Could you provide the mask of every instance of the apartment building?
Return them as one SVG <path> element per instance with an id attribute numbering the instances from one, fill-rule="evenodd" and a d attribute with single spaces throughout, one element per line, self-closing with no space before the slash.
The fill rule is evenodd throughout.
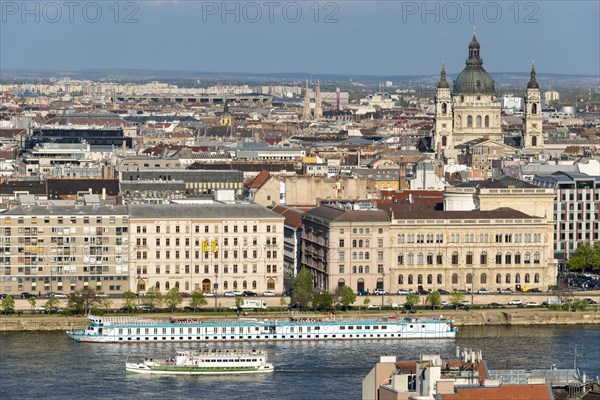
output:
<path id="1" fill-rule="evenodd" d="M 600 220 L 598 209 L 598 205 L 600 201 L 600 177 L 574 172 L 559 171 L 552 174 L 540 174 L 534 176 L 533 183 L 541 187 L 554 189 L 555 193 L 553 213 L 555 222 L 554 239 L 554 249 L 555 257 L 560 260 L 568 260 L 569 256 L 575 251 L 580 243 L 593 243 L 599 240 Z"/>
<path id="2" fill-rule="evenodd" d="M 109 294 L 120 293 L 129 288 L 129 219 L 126 207 L 120 206 L 96 207 L 92 206 L 20 206 L 12 209 L 0 215 L 0 249 L 0 292 L 13 294 L 24 292 L 41 293 L 51 291 L 70 292 L 87 287 Z"/>
<path id="3" fill-rule="evenodd" d="M 132 260 L 132 288 L 143 293 L 153 286 L 164 292 L 176 286 L 182 293 L 199 289 L 206 293 L 215 292 L 222 295 L 225 291 L 236 290 L 240 291 L 249 290 L 259 292 L 270 290 L 278 292 L 283 291 L 283 246 L 284 218 L 278 214 L 253 203 L 167 204 L 159 205 L 137 204 L 129 206 L 130 218 L 131 242 L 136 247 Z"/>

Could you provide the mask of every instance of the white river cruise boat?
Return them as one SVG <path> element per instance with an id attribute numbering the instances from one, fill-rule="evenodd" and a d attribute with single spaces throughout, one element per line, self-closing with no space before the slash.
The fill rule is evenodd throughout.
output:
<path id="1" fill-rule="evenodd" d="M 164 321 L 131 317 L 103 317 L 89 315 L 91 323 L 86 329 L 66 331 L 70 337 L 79 342 L 116 343 L 196 342 L 224 342 L 263 341 L 267 342 L 288 341 L 360 340 L 371 339 L 454 339 L 458 330 L 450 319 L 424 319 L 412 317 L 401 319 L 391 318 L 363 319 L 291 318 L 286 320 L 256 319 L 245 319 L 225 321 L 183 320 Z"/>
<path id="2" fill-rule="evenodd" d="M 146 358 L 143 362 L 137 363 L 126 363 L 126 371 L 132 373 L 166 375 L 206 375 L 239 374 L 261 373 L 274 371 L 273 365 L 267 362 L 267 356 L 265 352 L 253 350 L 252 351 L 234 350 L 210 350 L 206 349 L 197 351 L 181 350 L 177 351 L 175 358 L 171 358 L 166 360 L 150 358 Z"/>

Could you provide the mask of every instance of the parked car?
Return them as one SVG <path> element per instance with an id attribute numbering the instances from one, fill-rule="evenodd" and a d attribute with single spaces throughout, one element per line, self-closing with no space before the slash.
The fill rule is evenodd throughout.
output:
<path id="1" fill-rule="evenodd" d="M 463 301 L 459 304 L 462 306 L 467 306 L 471 305 L 471 302 L 467 300 Z"/>
<path id="2" fill-rule="evenodd" d="M 187 298 L 191 297 L 191 294 L 187 292 L 181 292 L 180 294 L 182 298 Z"/>
<path id="3" fill-rule="evenodd" d="M 530 301 L 525 304 L 525 306 L 530 307 L 535 307 L 540 306 L 540 304 L 536 302 Z"/>
<path id="4" fill-rule="evenodd" d="M 204 297 L 212 297 L 210 298 L 216 297 L 216 294 L 213 292 L 206 292 L 208 293 L 203 293 L 204 295 Z"/>
<path id="5" fill-rule="evenodd" d="M 226 291 L 224 294 L 225 297 L 235 297 L 236 295 L 237 294 L 233 291 Z"/>
<path id="6" fill-rule="evenodd" d="M 507 288 L 505 289 L 501 289 L 500 292 L 502 294 L 509 294 L 513 293 L 513 290 L 511 288 Z"/>
<path id="7" fill-rule="evenodd" d="M 598 304 L 597 302 L 590 298 L 585 298 L 582 300 L 586 301 L 589 305 L 594 305 Z"/>
<path id="8" fill-rule="evenodd" d="M 377 305 L 372 304 L 368 305 L 367 309 L 378 309 L 382 306 L 378 305 Z"/>
<path id="9" fill-rule="evenodd" d="M 53 297 L 61 299 L 67 299 L 68 297 L 66 294 L 58 292 L 49 292 L 47 295 L 48 298 Z"/>
<path id="10" fill-rule="evenodd" d="M 24 299 L 28 299 L 33 297 L 37 297 L 33 294 L 28 292 L 24 292 L 22 293 L 21 294 L 21 298 Z"/>
<path id="11" fill-rule="evenodd" d="M 263 297 L 275 297 L 276 295 L 276 293 L 272 291 L 266 291 L 264 292 L 263 293 Z"/>
<path id="12" fill-rule="evenodd" d="M 501 307 L 501 304 L 500 304 L 496 302 L 493 302 L 489 304 L 489 307 L 498 308 L 496 307 Z"/>
<path id="13" fill-rule="evenodd" d="M 528 291 L 530 292 L 537 293 L 541 293 L 542 291 L 541 289 L 537 288 L 533 288 Z"/>
<path id="14" fill-rule="evenodd" d="M 441 301 L 440 306 L 443 307 L 449 307 L 453 305 L 449 302 L 444 300 L 445 301 Z"/>
<path id="15" fill-rule="evenodd" d="M 288 304 L 288 308 L 291 309 L 295 309 L 299 308 L 299 303 L 297 302 L 293 303 Z"/>
<path id="16" fill-rule="evenodd" d="M 389 295 L 389 292 L 382 289 L 375 289 L 374 294 L 375 295 Z"/>
<path id="17" fill-rule="evenodd" d="M 406 295 L 410 294 L 410 290 L 399 289 L 397 293 L 399 295 Z"/>
<path id="18" fill-rule="evenodd" d="M 480 289 L 479 288 L 478 294 L 490 294 L 490 291 L 484 288 Z"/>
<path id="19" fill-rule="evenodd" d="M 369 291 L 367 291 L 361 290 L 363 291 L 359 291 L 356 293 L 360 296 L 363 296 L 370 295 Z"/>
<path id="20" fill-rule="evenodd" d="M 243 294 L 243 296 L 250 297 L 257 296 L 257 293 L 252 291 L 244 291 Z"/>
<path id="21" fill-rule="evenodd" d="M 152 311 L 152 308 L 150 306 L 146 305 L 139 305 L 141 306 L 137 306 L 136 309 L 141 311 L 148 312 Z"/>
<path id="22" fill-rule="evenodd" d="M 447 290 L 441 289 L 437 289 L 437 292 L 441 295 L 448 295 L 450 294 Z"/>
<path id="23" fill-rule="evenodd" d="M 510 301 L 509 300 L 508 305 L 521 305 L 524 303 L 519 299 L 514 299 Z"/>

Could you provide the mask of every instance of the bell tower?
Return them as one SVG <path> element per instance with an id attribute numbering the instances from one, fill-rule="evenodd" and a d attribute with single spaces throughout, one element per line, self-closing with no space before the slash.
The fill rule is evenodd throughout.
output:
<path id="1" fill-rule="evenodd" d="M 544 141 L 542 129 L 542 115 L 540 91 L 536 76 L 534 65 L 532 63 L 532 67 L 530 75 L 530 81 L 528 82 L 525 101 L 525 123 L 522 141 L 523 149 L 527 152 L 531 152 L 536 153 L 543 149 L 544 145 Z"/>
<path id="2" fill-rule="evenodd" d="M 435 151 L 439 158 L 441 158 L 445 150 L 453 148 L 453 124 L 452 99 L 449 85 L 446 78 L 445 66 L 443 63 L 440 75 L 440 79 L 437 86 L 435 101 L 435 119 L 433 139 L 433 146 Z"/>

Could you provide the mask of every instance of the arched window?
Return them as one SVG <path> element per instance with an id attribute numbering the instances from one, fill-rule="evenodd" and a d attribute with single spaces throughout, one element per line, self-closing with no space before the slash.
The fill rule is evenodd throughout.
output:
<path id="1" fill-rule="evenodd" d="M 497 274 L 496 277 L 496 283 L 498 284 L 502 283 L 501 274 Z"/>
<path id="2" fill-rule="evenodd" d="M 267 289 L 270 290 L 274 290 L 275 288 L 275 280 L 273 279 L 268 279 L 267 282 Z"/>
<path id="3" fill-rule="evenodd" d="M 160 290 L 160 285 L 161 287 L 160 282 L 156 282 L 155 287 L 157 290 Z"/>
<path id="4" fill-rule="evenodd" d="M 224 290 L 227 290 L 228 288 L 228 281 L 224 281 L 223 286 Z"/>
<path id="5" fill-rule="evenodd" d="M 247 281 L 243 281 L 242 283 L 242 287 L 245 291 L 247 288 Z"/>
<path id="6" fill-rule="evenodd" d="M 511 276 L 510 274 L 506 274 L 505 281 L 508 284 L 512 283 L 511 282 Z"/>
<path id="7" fill-rule="evenodd" d="M 533 254 L 535 255 L 534 256 L 533 260 L 534 264 L 539 264 L 540 262 L 540 254 L 541 253 L 537 252 Z"/>
<path id="8" fill-rule="evenodd" d="M 190 285 L 188 281 L 187 280 L 184 284 L 185 290 L 188 291 L 190 290 Z"/>
<path id="9" fill-rule="evenodd" d="M 357 292 L 361 292 L 365 290 L 364 280 L 362 278 L 357 281 Z"/>
<path id="10" fill-rule="evenodd" d="M 468 252 L 466 256 L 466 264 L 473 264 L 473 254 L 472 252 Z"/>
<path id="11" fill-rule="evenodd" d="M 343 279 L 339 279 L 338 282 L 338 288 L 341 289 L 345 286 L 345 280 Z"/>
<path id="12" fill-rule="evenodd" d="M 441 284 L 443 283 L 443 279 L 442 274 L 438 274 L 437 277 L 437 284 Z"/>
<path id="13" fill-rule="evenodd" d="M 483 284 L 487 284 L 487 275 L 484 273 L 483 272 L 480 276 L 480 283 Z"/>
<path id="14" fill-rule="evenodd" d="M 233 281 L 233 288 L 235 291 L 238 287 L 237 281 Z"/>
<path id="15" fill-rule="evenodd" d="M 367 252 L 369 251 L 365 252 L 365 260 L 369 260 L 370 256 L 369 252 Z"/>
<path id="16" fill-rule="evenodd" d="M 365 247 L 370 247 L 370 241 L 371 240 L 367 239 L 365 241 Z"/>
<path id="17" fill-rule="evenodd" d="M 447 114 L 447 105 L 446 103 L 442 103 L 441 107 L 441 111 L 443 115 Z"/>
<path id="18" fill-rule="evenodd" d="M 176 281 L 175 284 L 175 286 L 178 290 L 180 288 L 179 281 Z"/>
<path id="19" fill-rule="evenodd" d="M 480 256 L 480 264 L 484 265 L 487 264 L 487 252 L 483 251 Z"/>
<path id="20" fill-rule="evenodd" d="M 505 255 L 505 263 L 507 264 L 511 264 L 512 262 L 512 257 L 510 252 L 507 252 Z"/>
<path id="21" fill-rule="evenodd" d="M 358 241 L 358 247 L 363 247 L 363 240 L 362 239 Z"/>
<path id="22" fill-rule="evenodd" d="M 404 279 L 403 280 L 403 275 L 399 275 L 398 278 L 398 283 L 399 285 L 403 285 Z"/>
<path id="23" fill-rule="evenodd" d="M 363 272 L 363 267 L 361 264 L 358 268 L 358 271 L 361 275 Z"/>
<path id="24" fill-rule="evenodd" d="M 524 276 L 524 282 L 526 283 L 530 283 L 530 275 L 531 274 L 527 273 Z"/>
<path id="25" fill-rule="evenodd" d="M 470 273 L 469 272 L 466 276 L 466 282 L 467 284 L 471 284 L 473 283 L 472 274 Z"/>
<path id="26" fill-rule="evenodd" d="M 537 104 L 535 103 L 533 103 L 531 107 L 531 113 L 532 115 L 536 115 L 537 113 Z"/>
<path id="27" fill-rule="evenodd" d="M 485 125 L 485 127 L 489 127 L 489 117 L 487 114 L 484 119 Z"/>
<path id="28" fill-rule="evenodd" d="M 452 284 L 458 284 L 458 274 L 454 273 L 452 276 Z"/>
<path id="29" fill-rule="evenodd" d="M 357 252 L 353 252 L 352 255 L 352 259 L 355 260 L 357 259 L 357 254 L 358 254 Z"/>
<path id="30" fill-rule="evenodd" d="M 423 263 L 423 253 L 418 253 L 417 256 L 417 263 L 418 265 L 422 265 Z"/>
<path id="31" fill-rule="evenodd" d="M 519 284 L 520 282 L 520 274 L 518 273 L 516 274 L 515 275 L 515 283 Z"/>
<path id="32" fill-rule="evenodd" d="M 433 278 L 431 274 L 428 274 L 427 279 L 427 284 L 432 284 L 433 282 Z"/>
<path id="33" fill-rule="evenodd" d="M 473 127 L 473 117 L 470 115 L 468 115 L 467 118 L 467 127 Z"/>
<path id="34" fill-rule="evenodd" d="M 409 265 L 413 265 L 414 263 L 414 257 L 413 253 L 409 253 L 407 257 L 407 264 Z"/>
<path id="35" fill-rule="evenodd" d="M 458 252 L 453 252 L 452 257 L 452 264 L 457 265 L 458 263 Z"/>
<path id="36" fill-rule="evenodd" d="M 170 290 L 170 282 L 168 281 L 166 282 L 165 283 L 165 289 L 166 291 Z"/>
<path id="37" fill-rule="evenodd" d="M 534 283 L 539 283 L 540 280 L 539 273 L 536 273 L 534 276 Z"/>
<path id="38" fill-rule="evenodd" d="M 531 256 L 529 252 L 526 252 L 524 255 L 524 262 L 525 264 L 529 264 L 531 261 Z"/>
<path id="39" fill-rule="evenodd" d="M 369 271 L 369 266 L 367 266 L 369 265 L 365 266 L 365 273 L 367 273 L 368 275 Z"/>
<path id="40" fill-rule="evenodd" d="M 363 252 L 359 252 L 358 254 L 358 258 L 359 260 L 363 260 Z"/>
<path id="41" fill-rule="evenodd" d="M 443 147 L 447 146 L 447 136 L 442 136 L 442 145 Z"/>
<path id="42" fill-rule="evenodd" d="M 414 275 L 410 274 L 408 276 L 408 284 L 411 285 L 413 284 L 413 276 Z"/>
<path id="43" fill-rule="evenodd" d="M 482 125 L 482 118 L 479 114 L 477 117 L 476 115 L 476 127 L 480 128 Z"/>
<path id="44" fill-rule="evenodd" d="M 352 247 L 357 247 L 357 241 L 358 240 L 354 239 L 352 241 Z"/>
<path id="45" fill-rule="evenodd" d="M 253 281 L 252 284 L 252 288 L 255 289 L 257 288 L 257 281 Z"/>
<path id="46" fill-rule="evenodd" d="M 533 136 L 532 139 L 532 147 L 536 147 L 537 145 L 537 136 Z"/>
<path id="47" fill-rule="evenodd" d="M 421 274 L 419 274 L 417 278 L 417 284 L 423 284 L 423 275 Z"/>

